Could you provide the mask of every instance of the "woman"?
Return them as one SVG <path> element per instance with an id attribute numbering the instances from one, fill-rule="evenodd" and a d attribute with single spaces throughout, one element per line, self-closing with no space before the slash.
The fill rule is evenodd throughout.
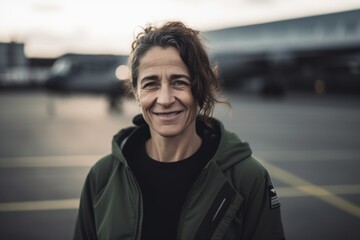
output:
<path id="1" fill-rule="evenodd" d="M 134 126 L 122 130 L 114 137 L 112 145 L 112 154 L 103 158 L 93 166 L 87 177 L 82 194 L 74 239 L 183 239 L 284 239 L 279 204 L 267 172 L 251 155 L 251 151 L 247 143 L 243 142 L 235 135 L 226 131 L 220 121 L 211 117 L 215 102 L 223 102 L 217 98 L 220 88 L 197 31 L 192 30 L 180 22 L 168 22 L 159 28 L 147 27 L 136 39 L 132 45 L 130 60 L 132 90 L 143 114 L 134 118 Z"/>

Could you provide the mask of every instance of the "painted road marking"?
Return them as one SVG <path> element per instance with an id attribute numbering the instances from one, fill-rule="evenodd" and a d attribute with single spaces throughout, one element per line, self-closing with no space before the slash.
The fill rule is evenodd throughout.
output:
<path id="1" fill-rule="evenodd" d="M 277 188 L 280 197 L 292 197 L 311 196 L 316 197 L 338 208 L 355 216 L 360 217 L 360 208 L 356 205 L 336 195 L 347 194 L 359 194 L 360 190 L 360 185 L 345 185 L 317 186 L 299 177 L 268 162 L 266 162 L 260 159 L 260 161 L 264 166 L 272 175 L 274 177 L 285 183 L 289 184 L 292 187 Z M 0 168 L 36 167 L 90 167 L 104 155 L 81 155 L 79 156 L 54 156 L 32 157 L 10 158 L 0 158 Z M 79 199 L 64 199 L 62 200 L 52 200 L 38 201 L 20 202 L 0 203 L 0 212 L 7 211 L 26 211 L 47 210 L 70 209 L 77 209 L 78 205 Z"/>
<path id="2" fill-rule="evenodd" d="M 323 185 L 320 187 L 328 191 L 315 192 L 312 194 L 319 196 L 328 196 L 329 193 L 337 195 L 353 195 L 360 194 L 360 184 L 355 184 L 351 185 Z M 296 187 L 278 187 L 277 186 L 276 191 L 280 198 L 288 197 L 304 197 L 308 196 L 308 194 L 300 189 L 308 188 L 311 186 L 300 186 Z"/>
<path id="3" fill-rule="evenodd" d="M 0 158 L 0 168 L 16 168 L 39 167 L 89 167 L 91 166 L 102 157 L 106 155 L 80 155 L 76 156 L 50 156 L 30 157 L 26 157 Z"/>
<path id="4" fill-rule="evenodd" d="M 334 206 L 339 209 L 344 211 L 352 215 L 360 218 L 360 207 L 338 196 L 326 189 L 322 187 L 313 184 L 301 178 L 296 176 L 291 173 L 276 166 L 270 163 L 265 161 L 258 158 L 261 163 L 271 174 L 275 178 L 285 183 L 302 192 L 307 195 L 315 197 Z"/>
<path id="5" fill-rule="evenodd" d="M 266 159 L 267 162 L 294 162 L 323 161 L 359 161 L 360 150 L 339 150 L 331 149 L 329 150 L 284 150 L 278 151 L 274 150 L 264 151 L 256 151 L 258 156 L 271 156 L 271 159 Z"/>
<path id="6" fill-rule="evenodd" d="M 0 168 L 45 167 L 89 167 L 106 154 L 101 155 L 86 155 L 64 156 L 46 156 L 24 157 L 4 157 L 0 158 Z M 312 150 L 291 150 L 287 151 L 257 151 L 258 154 L 264 156 L 271 156 L 272 160 L 268 160 L 265 162 L 276 162 L 285 161 L 287 162 L 300 161 L 357 161 L 360 154 L 360 151 L 356 150 L 351 151 L 331 150 L 322 151 Z"/>
<path id="7" fill-rule="evenodd" d="M 79 199 L 58 199 L 56 200 L 27 201 L 23 202 L 16 202 L 0 203 L 0 212 L 26 211 L 56 210 L 78 209 L 79 203 Z M 343 195 L 360 194 L 360 184 L 355 184 L 353 185 L 330 185 L 320 186 L 327 191 L 312 192 L 311 196 L 318 196 L 327 197 L 336 194 Z M 303 190 L 314 186 L 299 186 L 297 187 L 279 187 L 275 189 L 280 198 L 295 197 L 308 197 L 309 193 Z"/>
<path id="8" fill-rule="evenodd" d="M 0 203 L 0 212 L 26 211 L 31 211 L 52 210 L 58 210 L 77 209 L 79 205 L 79 199 L 62 199 L 60 200 L 50 200 L 34 201 L 18 202 Z"/>

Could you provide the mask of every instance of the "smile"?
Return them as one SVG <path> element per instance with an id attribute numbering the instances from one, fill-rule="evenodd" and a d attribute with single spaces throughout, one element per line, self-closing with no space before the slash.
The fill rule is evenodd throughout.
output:
<path id="1" fill-rule="evenodd" d="M 163 118 L 171 118 L 176 116 L 178 115 L 183 111 L 174 111 L 174 112 L 158 113 L 153 113 L 156 115 Z"/>

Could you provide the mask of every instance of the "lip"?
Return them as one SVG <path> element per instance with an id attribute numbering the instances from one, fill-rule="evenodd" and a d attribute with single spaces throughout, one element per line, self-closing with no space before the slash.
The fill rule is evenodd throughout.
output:
<path id="1" fill-rule="evenodd" d="M 167 112 L 153 112 L 153 114 L 162 120 L 167 120 L 167 121 L 176 119 L 183 111 L 171 111 Z"/>

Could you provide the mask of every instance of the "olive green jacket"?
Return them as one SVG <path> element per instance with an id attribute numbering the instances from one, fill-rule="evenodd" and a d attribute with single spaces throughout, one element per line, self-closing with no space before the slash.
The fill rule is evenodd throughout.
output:
<path id="1" fill-rule="evenodd" d="M 177 240 L 205 239 L 210 240 L 220 239 L 233 240 L 237 239 L 268 240 L 275 240 L 285 239 L 281 218 L 279 203 L 267 172 L 251 155 L 251 151 L 248 144 L 240 140 L 236 135 L 225 130 L 222 124 L 215 119 L 215 133 L 221 135 L 218 149 L 213 157 L 202 171 L 187 196 L 179 221 L 177 236 Z M 136 152 L 136 146 L 127 146 L 126 141 L 134 131 L 145 131 L 149 129 L 143 125 L 136 127 L 132 127 L 122 130 L 114 137 L 112 145 L 112 154 L 105 157 L 97 162 L 91 169 L 87 177 L 82 193 L 75 231 L 74 239 L 107 239 L 136 240 L 140 239 L 142 226 L 143 209 L 141 192 L 138 184 L 122 152 L 122 147 L 130 147 Z"/>

